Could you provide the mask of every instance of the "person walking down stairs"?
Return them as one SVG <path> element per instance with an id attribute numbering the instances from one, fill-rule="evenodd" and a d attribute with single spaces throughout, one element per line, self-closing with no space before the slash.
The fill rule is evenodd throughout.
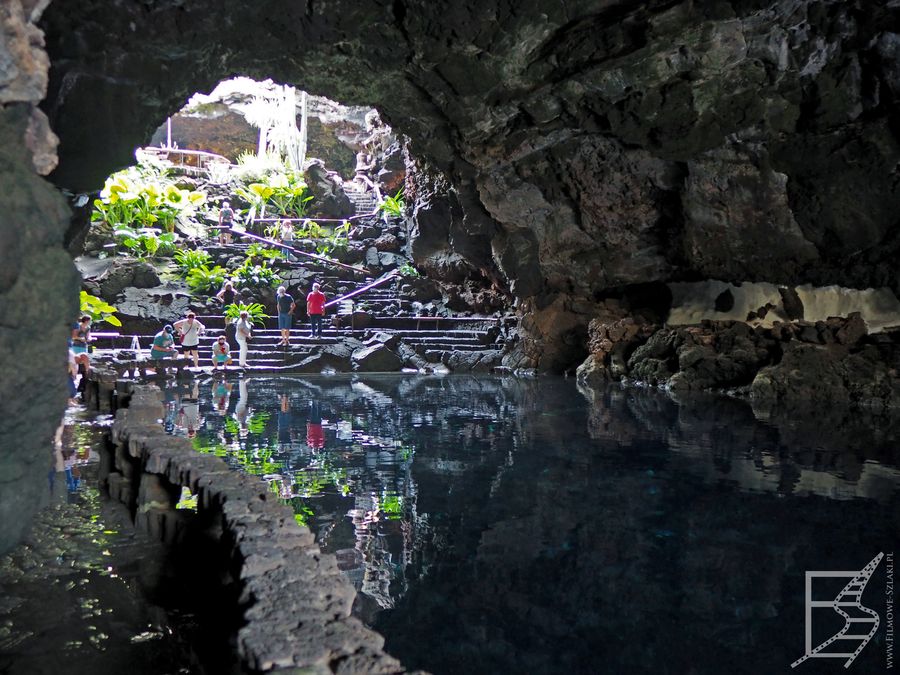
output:
<path id="1" fill-rule="evenodd" d="M 307 296 L 307 312 L 309 316 L 311 325 L 311 337 L 322 337 L 322 323 L 324 315 L 324 307 L 326 300 L 326 296 L 321 292 L 319 283 L 314 283 L 311 291 Z"/>
<path id="2" fill-rule="evenodd" d="M 238 362 L 240 367 L 244 368 L 247 366 L 248 344 L 251 337 L 252 326 L 249 319 L 249 315 L 247 311 L 241 311 L 239 320 L 236 325 L 236 333 L 235 338 L 239 346 L 239 358 Z"/>

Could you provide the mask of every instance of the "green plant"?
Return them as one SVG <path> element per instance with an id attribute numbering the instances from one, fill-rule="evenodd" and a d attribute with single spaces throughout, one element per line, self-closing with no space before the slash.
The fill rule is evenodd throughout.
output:
<path id="1" fill-rule="evenodd" d="M 407 262 L 398 268 L 398 271 L 401 276 L 410 277 L 420 277 L 421 275 L 411 263 Z"/>
<path id="2" fill-rule="evenodd" d="M 222 285 L 227 272 L 223 267 L 216 265 L 210 268 L 207 264 L 203 264 L 198 267 L 191 269 L 187 275 L 186 280 L 188 285 L 192 290 L 200 292 L 207 292 Z"/>
<path id="3" fill-rule="evenodd" d="M 381 211 L 391 216 L 398 217 L 402 217 L 405 204 L 402 195 L 403 190 L 402 188 L 393 196 L 384 197 L 382 201 L 377 207 L 376 212 Z"/>
<path id="4" fill-rule="evenodd" d="M 317 223 L 313 221 L 305 221 L 297 230 L 296 235 L 301 238 L 317 239 L 323 236 L 323 228 Z"/>
<path id="5" fill-rule="evenodd" d="M 246 251 L 246 260 L 248 261 L 257 258 L 270 261 L 280 258 L 280 253 L 278 250 L 262 244 L 254 242 L 249 245 Z"/>
<path id="6" fill-rule="evenodd" d="M 124 225 L 120 225 L 114 230 L 113 234 L 119 244 L 123 245 L 134 257 L 144 258 L 171 253 L 175 248 L 176 234 L 169 232 L 161 233 L 159 229 L 146 227 L 136 228 Z"/>
<path id="7" fill-rule="evenodd" d="M 123 326 L 121 322 L 114 314 L 119 310 L 101 299 L 82 290 L 80 293 L 80 313 L 91 317 L 92 322 L 104 321 L 109 324 L 118 327 Z"/>
<path id="8" fill-rule="evenodd" d="M 105 221 L 115 227 L 123 226 L 148 227 L 159 224 L 167 233 L 172 233 L 177 219 L 190 216 L 207 199 L 204 192 L 180 189 L 162 168 L 144 164 L 114 173 L 107 179 L 98 199 L 94 200 L 94 209 L 91 216 L 91 221 Z"/>
<path id="9" fill-rule="evenodd" d="M 263 305 L 259 303 L 244 304 L 242 303 L 233 304 L 225 306 L 225 316 L 230 319 L 236 320 L 240 317 L 240 313 L 244 311 L 248 312 L 248 317 L 252 324 L 261 326 L 265 326 L 265 320 L 269 318 Z M 248 423 L 248 430 L 252 433 L 257 433 L 253 426 L 253 418 Z M 265 420 L 263 420 L 263 429 L 264 425 Z"/>
<path id="10" fill-rule="evenodd" d="M 177 265 L 179 266 L 182 276 L 185 277 L 194 269 L 206 265 L 210 262 L 211 258 L 210 254 L 206 251 L 201 249 L 180 249 L 175 251 L 174 258 Z"/>
<path id="11" fill-rule="evenodd" d="M 263 285 L 272 287 L 276 286 L 280 283 L 280 279 L 277 274 L 272 268 L 268 267 L 268 263 L 264 261 L 260 264 L 255 264 L 252 258 L 248 257 L 245 261 L 235 272 L 235 276 L 237 283 L 241 286 L 256 286 Z"/>

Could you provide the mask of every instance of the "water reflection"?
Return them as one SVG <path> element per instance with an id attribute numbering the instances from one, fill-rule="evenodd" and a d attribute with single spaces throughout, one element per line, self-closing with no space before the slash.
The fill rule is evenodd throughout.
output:
<path id="1" fill-rule="evenodd" d="M 898 421 L 827 411 L 783 410 L 755 410 L 744 402 L 697 396 L 676 402 L 657 391 L 617 389 L 579 394 L 570 381 L 461 377 L 365 378 L 258 379 L 238 382 L 238 405 L 213 380 L 200 386 L 196 446 L 266 480 L 313 532 L 360 591 L 355 612 L 387 637 L 387 648 L 407 664 L 436 672 L 660 673 L 784 672 L 803 650 L 803 577 L 806 569 L 854 569 L 898 541 Z M 852 665 L 856 672 L 882 672 L 883 631 Z M 172 430 L 189 436 L 190 426 L 175 424 Z"/>

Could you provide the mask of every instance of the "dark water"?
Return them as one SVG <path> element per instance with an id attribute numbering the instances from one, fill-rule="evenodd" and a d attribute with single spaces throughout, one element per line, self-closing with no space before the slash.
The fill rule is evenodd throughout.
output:
<path id="1" fill-rule="evenodd" d="M 134 531 L 123 510 L 113 508 L 103 497 L 97 485 L 102 427 L 111 425 L 112 419 L 92 416 L 77 408 L 68 409 L 49 467 L 35 461 L 46 487 L 46 500 L 24 542 L 0 559 L 0 672 L 4 675 L 89 675 L 120 673 L 132 675 L 185 674 L 192 672 L 189 650 L 173 632 L 173 619 L 147 596 L 154 581 L 161 582 L 161 546 Z"/>
<path id="2" fill-rule="evenodd" d="M 219 454 L 271 483 L 361 591 L 354 611 L 386 637 L 388 650 L 410 667 L 445 673 L 884 673 L 890 636 L 887 631 L 888 559 L 881 560 L 862 598 L 881 618 L 879 630 L 847 671 L 843 659 L 812 659 L 792 670 L 789 665 L 804 654 L 806 570 L 860 570 L 880 552 L 893 553 L 900 523 L 898 422 L 848 412 L 752 409 L 747 403 L 718 398 L 690 398 L 676 403 L 661 392 L 613 387 L 599 395 L 580 394 L 572 380 L 543 379 L 382 377 L 362 379 L 328 378 L 206 382 L 195 390 L 169 391 L 171 430 L 184 434 L 198 429 L 196 447 Z M 813 647 L 844 625 L 829 607 L 812 610 Z M 814 600 L 831 600 L 847 580 L 816 585 Z"/>

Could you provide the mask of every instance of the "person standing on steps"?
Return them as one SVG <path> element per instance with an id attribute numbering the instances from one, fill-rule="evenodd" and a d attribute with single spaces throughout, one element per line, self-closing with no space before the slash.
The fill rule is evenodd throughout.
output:
<path id="1" fill-rule="evenodd" d="M 89 351 L 91 335 L 90 332 L 92 322 L 91 317 L 87 315 L 82 315 L 78 323 L 73 324 L 70 342 L 71 350 L 75 355 L 75 361 L 79 370 L 83 370 L 83 374 L 86 378 L 90 371 L 90 362 Z"/>
<path id="2" fill-rule="evenodd" d="M 224 245 L 231 244 L 231 228 L 233 224 L 234 216 L 234 212 L 231 208 L 229 203 L 226 199 L 222 204 L 219 214 L 218 225 L 219 223 L 219 243 Z"/>
<path id="3" fill-rule="evenodd" d="M 228 306 L 236 303 L 239 299 L 240 293 L 234 289 L 232 281 L 228 280 L 224 284 L 222 289 L 214 296 L 222 302 L 223 314 Z M 226 336 L 230 339 L 234 337 L 233 319 L 225 316 L 224 320 Z"/>
<path id="4" fill-rule="evenodd" d="M 235 338 L 239 346 L 239 366 L 245 368 L 247 364 L 248 344 L 251 337 L 252 327 L 247 311 L 242 311 L 235 328 Z"/>
<path id="5" fill-rule="evenodd" d="M 189 311 L 185 319 L 177 321 L 174 326 L 181 336 L 182 351 L 185 356 L 193 356 L 194 367 L 199 367 L 199 344 L 200 336 L 205 333 L 205 326 L 200 322 L 196 320 L 195 312 Z"/>
<path id="6" fill-rule="evenodd" d="M 314 283 L 311 291 L 307 296 L 307 311 L 311 325 L 311 332 L 310 337 L 322 337 L 322 323 L 324 315 L 324 308 L 326 300 L 326 296 L 321 292 L 319 283 Z"/>
<path id="7" fill-rule="evenodd" d="M 279 234 L 280 241 L 287 246 L 281 248 L 283 256 L 286 260 L 293 260 L 289 247 L 293 245 L 294 231 L 293 225 L 289 219 L 283 219 L 280 225 Z"/>
<path id="8" fill-rule="evenodd" d="M 285 286 L 278 286 L 276 293 L 276 300 L 278 315 L 278 325 L 281 332 L 281 340 L 277 346 L 289 346 L 290 332 L 292 325 L 293 313 L 296 307 L 294 300 L 291 295 L 287 293 Z"/>

